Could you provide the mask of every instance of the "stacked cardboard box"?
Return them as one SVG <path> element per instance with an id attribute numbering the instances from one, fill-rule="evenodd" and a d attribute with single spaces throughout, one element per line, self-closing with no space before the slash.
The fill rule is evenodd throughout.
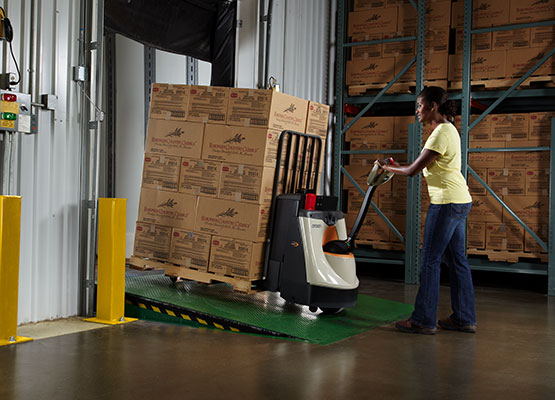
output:
<path id="1" fill-rule="evenodd" d="M 415 9 L 408 1 L 372 1 L 364 2 L 354 1 L 354 11 L 349 13 L 348 34 L 352 42 L 358 42 L 412 36 L 416 36 L 417 26 L 417 14 Z M 390 82 L 398 72 L 403 69 L 416 53 L 415 40 L 378 44 L 368 46 L 352 47 L 351 58 L 347 63 L 346 82 L 348 86 L 381 84 Z M 451 1 L 433 1 L 428 5 L 426 19 L 426 49 L 427 53 L 424 76 L 426 80 L 443 81 L 447 79 L 447 68 L 450 32 L 450 19 Z M 399 82 L 414 82 L 416 78 L 416 68 L 414 64 L 399 80 Z M 440 82 L 435 84 L 446 86 Z"/>
<path id="2" fill-rule="evenodd" d="M 252 280 L 260 278 L 262 273 L 264 239 L 266 239 L 279 135 L 284 130 L 317 134 L 325 140 L 330 107 L 273 91 L 183 85 L 153 84 L 144 163 L 142 187 L 136 231 L 134 255 L 173 263 L 179 266 Z"/>

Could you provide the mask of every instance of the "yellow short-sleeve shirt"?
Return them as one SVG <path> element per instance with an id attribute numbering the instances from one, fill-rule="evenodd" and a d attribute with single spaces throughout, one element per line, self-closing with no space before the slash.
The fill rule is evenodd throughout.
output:
<path id="1" fill-rule="evenodd" d="M 455 127 L 450 123 L 441 123 L 435 128 L 426 142 L 423 148 L 439 153 L 439 157 L 427 167 L 423 169 L 423 174 L 426 180 L 431 204 L 443 204 L 454 203 L 459 204 L 468 203 L 472 201 L 466 181 L 461 172 L 461 154 L 460 137 Z"/>

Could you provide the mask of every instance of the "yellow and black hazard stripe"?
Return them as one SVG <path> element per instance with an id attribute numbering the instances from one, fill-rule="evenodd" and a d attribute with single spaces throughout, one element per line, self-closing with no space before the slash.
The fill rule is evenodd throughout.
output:
<path id="1" fill-rule="evenodd" d="M 178 305 L 170 304 L 126 293 L 125 300 L 127 304 L 133 305 L 141 308 L 170 316 L 180 320 L 189 321 L 213 328 L 234 332 L 253 333 L 280 337 L 295 338 L 295 337 L 256 326 L 243 323 L 238 321 L 234 321 L 227 318 L 209 314 L 186 308 Z"/>

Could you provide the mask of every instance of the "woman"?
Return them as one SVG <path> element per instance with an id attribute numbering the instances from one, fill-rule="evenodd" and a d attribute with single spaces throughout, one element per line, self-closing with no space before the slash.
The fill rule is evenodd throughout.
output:
<path id="1" fill-rule="evenodd" d="M 441 87 L 426 87 L 418 96 L 416 114 L 420 123 L 432 123 L 433 130 L 420 155 L 413 163 L 406 165 L 381 165 L 382 168 L 398 175 L 415 176 L 422 170 L 427 183 L 431 203 L 427 212 L 422 252 L 420 287 L 416 298 L 414 311 L 408 320 L 397 322 L 395 326 L 403 332 L 428 334 L 436 334 L 438 324 L 441 328 L 472 333 L 476 332 L 476 322 L 473 283 L 469 265 L 465 252 L 465 221 L 471 207 L 471 198 L 464 178 L 460 171 L 461 165 L 460 137 L 456 129 L 448 119 L 455 116 L 455 108 L 453 102 L 447 100 L 447 93 Z M 440 281 L 440 266 L 443 256 L 449 267 L 451 290 L 451 303 L 453 312 L 450 317 L 437 321 Z"/>

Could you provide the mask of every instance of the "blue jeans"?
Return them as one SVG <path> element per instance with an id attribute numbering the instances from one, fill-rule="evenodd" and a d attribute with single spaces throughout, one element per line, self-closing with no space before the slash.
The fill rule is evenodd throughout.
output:
<path id="1" fill-rule="evenodd" d="M 454 322 L 465 325 L 476 325 L 476 319 L 473 283 L 470 269 L 465 250 L 465 221 L 471 207 L 471 203 L 461 204 L 452 204 L 431 204 L 427 213 L 421 258 L 421 269 L 420 286 L 415 303 L 415 308 L 410 320 L 419 325 L 429 328 L 435 328 L 437 323 L 437 309 L 439 300 L 440 278 L 440 267 L 443 255 L 449 268 L 451 291 L 451 304 L 453 312 L 451 318 Z"/>

